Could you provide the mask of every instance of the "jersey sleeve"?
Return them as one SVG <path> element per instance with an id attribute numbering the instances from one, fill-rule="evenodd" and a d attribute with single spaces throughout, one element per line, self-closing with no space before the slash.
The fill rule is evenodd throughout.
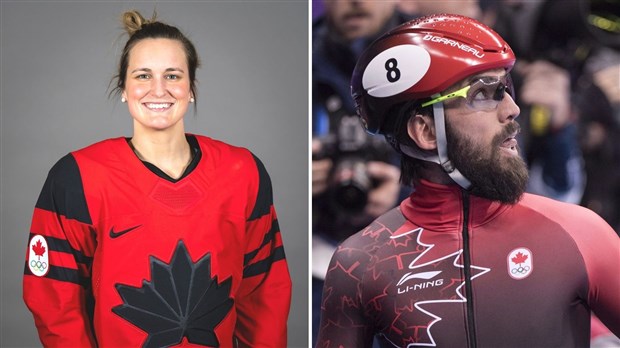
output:
<path id="1" fill-rule="evenodd" d="M 93 302 L 90 290 L 90 272 L 95 244 L 94 231 L 88 210 L 78 166 L 73 156 L 69 154 L 58 161 L 49 173 L 34 209 L 26 255 L 26 261 L 23 280 L 23 298 L 28 308 L 32 312 L 41 342 L 45 346 L 83 347 L 96 346 L 91 327 Z"/>
<path id="2" fill-rule="evenodd" d="M 236 298 L 236 307 L 238 316 L 235 334 L 240 347 L 285 347 L 287 340 L 287 322 L 291 298 L 291 282 L 283 246 L 279 225 L 273 203 L 271 182 L 268 174 L 259 159 L 254 157 L 258 171 L 258 192 L 256 196 L 256 202 L 246 223 L 246 251 L 244 257 L 243 277 Z"/>
<path id="3" fill-rule="evenodd" d="M 587 272 L 588 282 L 588 288 L 587 301 L 589 306 L 595 314 L 616 336 L 620 337 L 620 238 L 604 220 L 591 211 L 583 209 L 587 215 L 581 217 L 575 222 L 582 233 L 575 233 L 573 237 L 583 258 Z"/>
<path id="4" fill-rule="evenodd" d="M 363 347 L 372 347 L 373 333 L 368 326 L 369 321 L 364 315 L 364 305 L 362 300 L 363 278 L 366 266 L 370 258 L 369 254 L 354 245 L 355 234 L 338 247 L 331 260 L 325 279 L 321 307 L 321 317 L 316 348 Z"/>

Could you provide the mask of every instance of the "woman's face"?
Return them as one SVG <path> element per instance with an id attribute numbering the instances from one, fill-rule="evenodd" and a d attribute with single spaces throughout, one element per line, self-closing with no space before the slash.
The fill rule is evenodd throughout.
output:
<path id="1" fill-rule="evenodd" d="M 160 38 L 155 39 L 145 39 L 138 42 L 130 51 L 125 86 L 122 95 L 127 101 L 129 111 L 134 121 L 134 132 L 154 130 L 160 131 L 182 127 L 182 119 L 187 110 L 191 96 L 189 74 L 185 52 L 181 43 L 175 40 Z"/>

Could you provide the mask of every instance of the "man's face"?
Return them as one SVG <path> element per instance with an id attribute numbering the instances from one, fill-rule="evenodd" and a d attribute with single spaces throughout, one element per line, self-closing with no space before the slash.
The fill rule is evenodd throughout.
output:
<path id="1" fill-rule="evenodd" d="M 506 203 L 516 203 L 524 192 L 528 178 L 528 171 L 524 162 L 518 153 L 518 146 L 515 137 L 520 128 L 515 120 L 520 110 L 507 92 L 494 110 L 476 110 L 466 106 L 464 100 L 454 100 L 445 103 L 456 102 L 458 106 L 445 108 L 446 112 L 446 129 L 448 145 L 448 155 L 457 169 L 472 182 L 472 194 L 485 198 Z M 503 69 L 487 71 L 483 76 L 501 76 L 505 74 Z"/>
<path id="2" fill-rule="evenodd" d="M 377 35 L 395 11 L 397 2 L 389 0 L 378 1 L 334 0 L 325 2 L 325 6 L 327 19 L 331 28 L 338 36 L 347 41 Z"/>

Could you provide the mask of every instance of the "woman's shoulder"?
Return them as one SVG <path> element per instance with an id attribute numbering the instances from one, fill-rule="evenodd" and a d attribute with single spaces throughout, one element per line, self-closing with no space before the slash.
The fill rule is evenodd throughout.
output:
<path id="1" fill-rule="evenodd" d="M 233 160 L 239 160 L 250 159 L 254 156 L 250 150 L 244 147 L 236 146 L 223 141 L 211 138 L 207 136 L 193 134 L 189 134 L 190 136 L 194 136 L 197 140 L 203 153 L 217 157 L 222 160 L 230 159 Z"/>
<path id="2" fill-rule="evenodd" d="M 242 149 L 243 150 L 247 150 L 245 148 L 233 145 L 226 142 L 203 135 L 195 134 L 189 134 L 188 132 L 188 136 L 192 136 L 196 138 L 199 144 L 207 146 L 235 151 Z"/>
<path id="3" fill-rule="evenodd" d="M 56 161 L 50 169 L 48 173 L 48 177 L 56 182 L 79 182 L 81 168 L 89 164 L 99 163 L 103 162 L 113 153 L 118 153 L 122 142 L 126 142 L 125 138 L 119 137 L 120 138 L 107 139 L 70 152 L 66 154 Z"/>
<path id="4" fill-rule="evenodd" d="M 126 148 L 129 146 L 126 137 L 117 137 L 99 141 L 74 151 L 72 151 L 72 154 L 85 155 L 99 155 L 113 151 L 118 151 L 122 148 Z"/>

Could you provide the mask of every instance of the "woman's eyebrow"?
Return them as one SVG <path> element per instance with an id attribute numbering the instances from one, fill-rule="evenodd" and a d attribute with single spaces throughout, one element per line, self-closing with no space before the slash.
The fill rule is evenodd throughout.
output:
<path id="1" fill-rule="evenodd" d="M 132 70 L 131 73 L 137 72 L 139 71 L 152 72 L 152 69 L 148 68 L 139 68 Z M 164 71 L 168 72 L 171 71 L 178 71 L 183 73 L 185 72 L 183 69 L 174 67 L 170 67 L 172 68 L 168 68 Z"/>

